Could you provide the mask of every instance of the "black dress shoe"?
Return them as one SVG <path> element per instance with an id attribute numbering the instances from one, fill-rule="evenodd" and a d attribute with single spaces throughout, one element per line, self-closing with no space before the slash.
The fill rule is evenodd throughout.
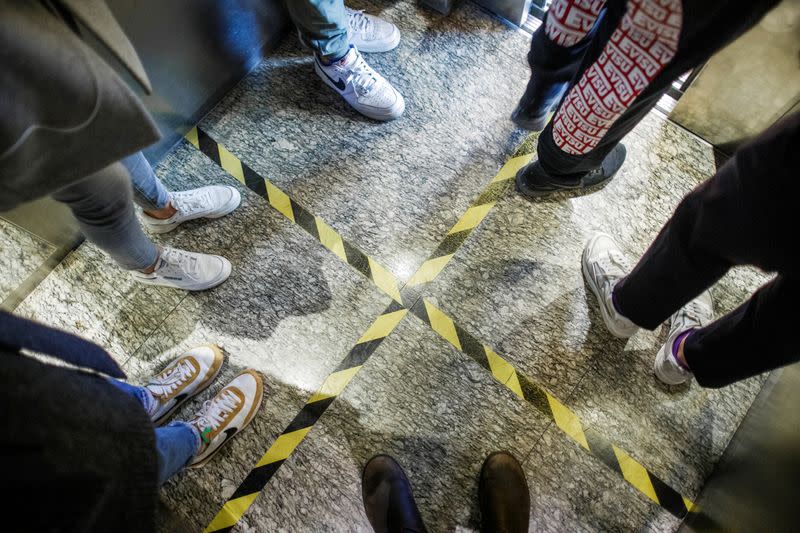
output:
<path id="1" fill-rule="evenodd" d="M 525 476 L 521 466 L 515 458 L 506 452 L 496 452 L 487 457 L 481 471 L 479 483 L 479 498 L 481 513 L 481 532 L 486 533 L 527 533 L 529 525 L 530 505 L 530 496 Z"/>
<path id="2" fill-rule="evenodd" d="M 362 496 L 367 517 L 376 533 L 423 533 L 427 531 L 413 497 L 410 484 L 401 466 L 393 459 L 386 455 L 377 455 L 368 461 L 364 468 L 362 476 Z"/>
<path id="3" fill-rule="evenodd" d="M 516 178 L 517 190 L 523 195 L 529 197 L 542 197 L 560 191 L 578 190 L 596 186 L 611 180 L 622 165 L 626 156 L 626 148 L 620 143 L 607 155 L 599 167 L 584 174 L 579 177 L 567 180 L 552 176 L 545 172 L 537 160 L 527 165 L 518 171 Z"/>

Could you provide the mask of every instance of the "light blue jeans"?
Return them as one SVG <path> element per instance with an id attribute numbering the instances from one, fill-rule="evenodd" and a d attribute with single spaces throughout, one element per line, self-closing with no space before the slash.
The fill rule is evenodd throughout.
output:
<path id="1" fill-rule="evenodd" d="M 167 206 L 170 201 L 170 197 L 169 193 L 160 180 L 156 177 L 150 164 L 141 152 L 137 152 L 121 161 L 128 171 L 130 175 L 134 196 L 134 200 L 142 209 L 149 210 L 154 210 L 161 209 Z"/>
<path id="2" fill-rule="evenodd" d="M 155 437 L 158 465 L 158 480 L 159 486 L 163 485 L 167 480 L 183 468 L 198 451 L 201 444 L 201 438 L 199 434 L 190 424 L 180 421 L 175 421 L 166 426 L 155 428 Z M 143 387 L 136 386 L 114 379 L 109 379 L 110 383 L 129 395 L 137 399 L 147 411 L 148 405 L 147 395 L 150 393 Z"/>
<path id="3" fill-rule="evenodd" d="M 297 27 L 302 42 L 309 47 L 322 59 L 326 61 L 336 60 L 347 54 L 349 48 L 348 23 L 343 0 L 288 0 L 286 3 L 290 16 Z"/>
<path id="4" fill-rule="evenodd" d="M 111 256 L 122 268 L 130 270 L 142 270 L 150 267 L 156 262 L 159 252 L 157 246 L 144 233 L 136 216 L 134 208 L 131 179 L 128 171 L 121 163 L 115 163 L 79 181 L 59 190 L 52 195 L 54 199 L 67 205 L 76 218 L 85 237 Z"/>

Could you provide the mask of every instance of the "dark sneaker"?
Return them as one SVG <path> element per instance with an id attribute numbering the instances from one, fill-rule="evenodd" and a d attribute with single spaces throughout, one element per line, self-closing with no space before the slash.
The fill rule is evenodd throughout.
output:
<path id="1" fill-rule="evenodd" d="M 415 502 L 409 481 L 400 465 L 393 459 L 386 455 L 377 455 L 368 461 L 364 468 L 362 476 L 362 496 L 367 517 L 376 533 L 387 533 L 391 531 L 399 531 L 411 533 L 422 533 L 427 531 Z"/>
<path id="2" fill-rule="evenodd" d="M 618 144 L 606 157 L 598 168 L 588 172 L 577 178 L 566 180 L 551 176 L 544 171 L 537 160 L 522 168 L 516 175 L 516 183 L 517 189 L 522 195 L 533 198 L 545 196 L 557 192 L 584 189 L 602 184 L 612 179 L 624 162 L 626 155 L 626 150 L 623 144 Z"/>
<path id="3" fill-rule="evenodd" d="M 530 495 L 524 472 L 518 461 L 512 456 L 506 452 L 496 452 L 488 456 L 482 467 L 479 482 L 479 500 L 481 512 L 481 531 L 491 532 L 528 533 L 530 512 Z"/>

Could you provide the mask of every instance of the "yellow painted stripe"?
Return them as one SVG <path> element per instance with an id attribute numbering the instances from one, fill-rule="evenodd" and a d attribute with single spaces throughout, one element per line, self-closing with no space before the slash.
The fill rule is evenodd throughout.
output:
<path id="1" fill-rule="evenodd" d="M 524 399 L 524 394 L 521 388 L 521 385 L 518 378 L 516 370 L 513 371 L 511 375 L 505 385 L 521 399 Z"/>
<path id="2" fill-rule="evenodd" d="M 533 159 L 533 154 L 528 154 L 520 156 L 508 160 L 493 179 L 491 183 L 513 179 L 519 170 Z"/>
<path id="3" fill-rule="evenodd" d="M 470 207 L 456 224 L 451 229 L 447 234 L 452 234 L 475 228 L 486 216 L 494 206 L 496 202 L 492 202 L 482 205 Z"/>
<path id="4" fill-rule="evenodd" d="M 438 275 L 452 257 L 455 254 L 450 254 L 448 255 L 442 256 L 426 261 L 414 274 L 407 284 L 409 286 L 415 286 L 430 282 Z"/>
<path id="5" fill-rule="evenodd" d="M 331 227 L 320 218 L 319 217 L 315 217 L 316 224 L 319 235 L 319 239 L 322 244 L 347 263 L 347 259 L 343 244 L 342 237 Z"/>
<path id="6" fill-rule="evenodd" d="M 265 181 L 269 203 L 277 210 L 283 214 L 287 218 L 293 222 L 295 222 L 294 214 L 291 205 L 291 201 L 289 196 L 275 186 L 270 181 L 266 180 Z"/>
<path id="7" fill-rule="evenodd" d="M 625 479 L 636 488 L 657 504 L 660 504 L 647 472 L 643 466 L 625 452 L 617 447 L 612 445 L 614 451 Z"/>
<path id="8" fill-rule="evenodd" d="M 576 415 L 553 396 L 547 393 L 548 401 L 555 421 L 559 428 L 560 428 L 575 441 L 587 450 L 591 450 L 590 449 L 583 430 L 582 424 Z"/>
<path id="9" fill-rule="evenodd" d="M 358 341 L 357 344 L 368 342 L 375 339 L 384 338 L 390 334 L 401 320 L 404 318 L 408 311 L 405 309 L 402 310 L 380 315 L 370 326 Z"/>
<path id="10" fill-rule="evenodd" d="M 251 494 L 240 497 L 236 499 L 227 501 L 204 531 L 205 533 L 209 533 L 234 526 L 244 514 L 258 496 L 260 492 L 256 492 Z"/>
<path id="11" fill-rule="evenodd" d="M 309 426 L 292 432 L 280 435 L 256 465 L 255 468 L 286 459 L 306 436 L 313 426 Z"/>
<path id="12" fill-rule="evenodd" d="M 463 351 L 456 332 L 454 322 L 445 314 L 426 300 L 423 301 L 429 318 L 432 329 L 460 351 Z"/>
<path id="13" fill-rule="evenodd" d="M 241 161 L 232 154 L 223 146 L 218 144 L 218 150 L 220 158 L 220 163 L 223 168 L 240 182 L 244 184 L 245 182 L 242 165 Z"/>
<path id="14" fill-rule="evenodd" d="M 339 395 L 360 369 L 362 367 L 359 365 L 330 374 L 320 388 L 306 403 L 312 403 Z"/>
<path id="15" fill-rule="evenodd" d="M 398 282 L 394 275 L 371 258 L 368 257 L 368 261 L 370 268 L 372 279 L 375 284 L 395 301 L 402 304 L 401 296 L 398 287 Z"/>
<path id="16" fill-rule="evenodd" d="M 185 137 L 194 147 L 198 149 L 200 148 L 197 127 L 195 126 L 186 133 Z"/>
<path id="17" fill-rule="evenodd" d="M 695 503 L 693 502 L 687 498 L 682 496 L 683 501 L 686 506 L 687 510 L 691 512 L 693 511 L 697 511 L 700 509 L 695 509 Z"/>
<path id="18" fill-rule="evenodd" d="M 506 361 L 489 347 L 484 344 L 484 350 L 486 354 L 490 369 L 494 377 L 499 381 L 504 384 L 508 381 L 512 374 L 515 374 L 514 368 Z"/>

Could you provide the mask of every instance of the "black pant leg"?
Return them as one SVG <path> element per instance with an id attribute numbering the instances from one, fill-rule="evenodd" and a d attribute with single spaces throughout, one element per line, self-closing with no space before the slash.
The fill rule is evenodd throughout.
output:
<path id="1" fill-rule="evenodd" d="M 582 62 L 556 114 L 539 137 L 537 150 L 540 165 L 551 176 L 571 179 L 597 167 L 629 131 L 635 127 L 654 106 L 676 78 L 705 61 L 715 52 L 755 24 L 778 0 L 769 0 L 738 5 L 725 0 L 685 0 L 671 5 L 672 12 L 681 14 L 680 26 L 666 24 L 673 19 L 671 15 L 663 17 L 660 43 L 641 54 L 650 38 L 640 38 L 651 26 L 648 22 L 631 31 L 634 10 L 649 14 L 671 4 L 667 2 L 653 2 L 649 0 L 628 0 L 620 2 L 608 2 L 605 16 L 596 29 L 597 34 L 585 51 Z M 673 30 L 680 32 L 677 44 L 674 39 Z"/>
<path id="2" fill-rule="evenodd" d="M 800 279 L 800 260 L 793 245 L 796 241 L 795 203 L 800 191 L 797 169 L 800 163 L 800 112 L 780 122 L 741 149 L 716 174 L 685 197 L 651 246 L 630 274 L 618 283 L 614 291 L 614 299 L 620 312 L 641 327 L 654 329 L 676 311 L 714 283 L 733 265 L 754 265 L 764 270 L 777 272 Z"/>
<path id="3" fill-rule="evenodd" d="M 796 305 L 800 296 L 800 280 L 779 276 L 755 293 L 751 299 L 732 312 L 706 327 L 695 331 L 687 339 L 684 345 L 684 356 L 698 383 L 703 386 L 717 388 L 800 360 L 800 347 L 795 330 L 800 319 L 800 311 Z"/>

